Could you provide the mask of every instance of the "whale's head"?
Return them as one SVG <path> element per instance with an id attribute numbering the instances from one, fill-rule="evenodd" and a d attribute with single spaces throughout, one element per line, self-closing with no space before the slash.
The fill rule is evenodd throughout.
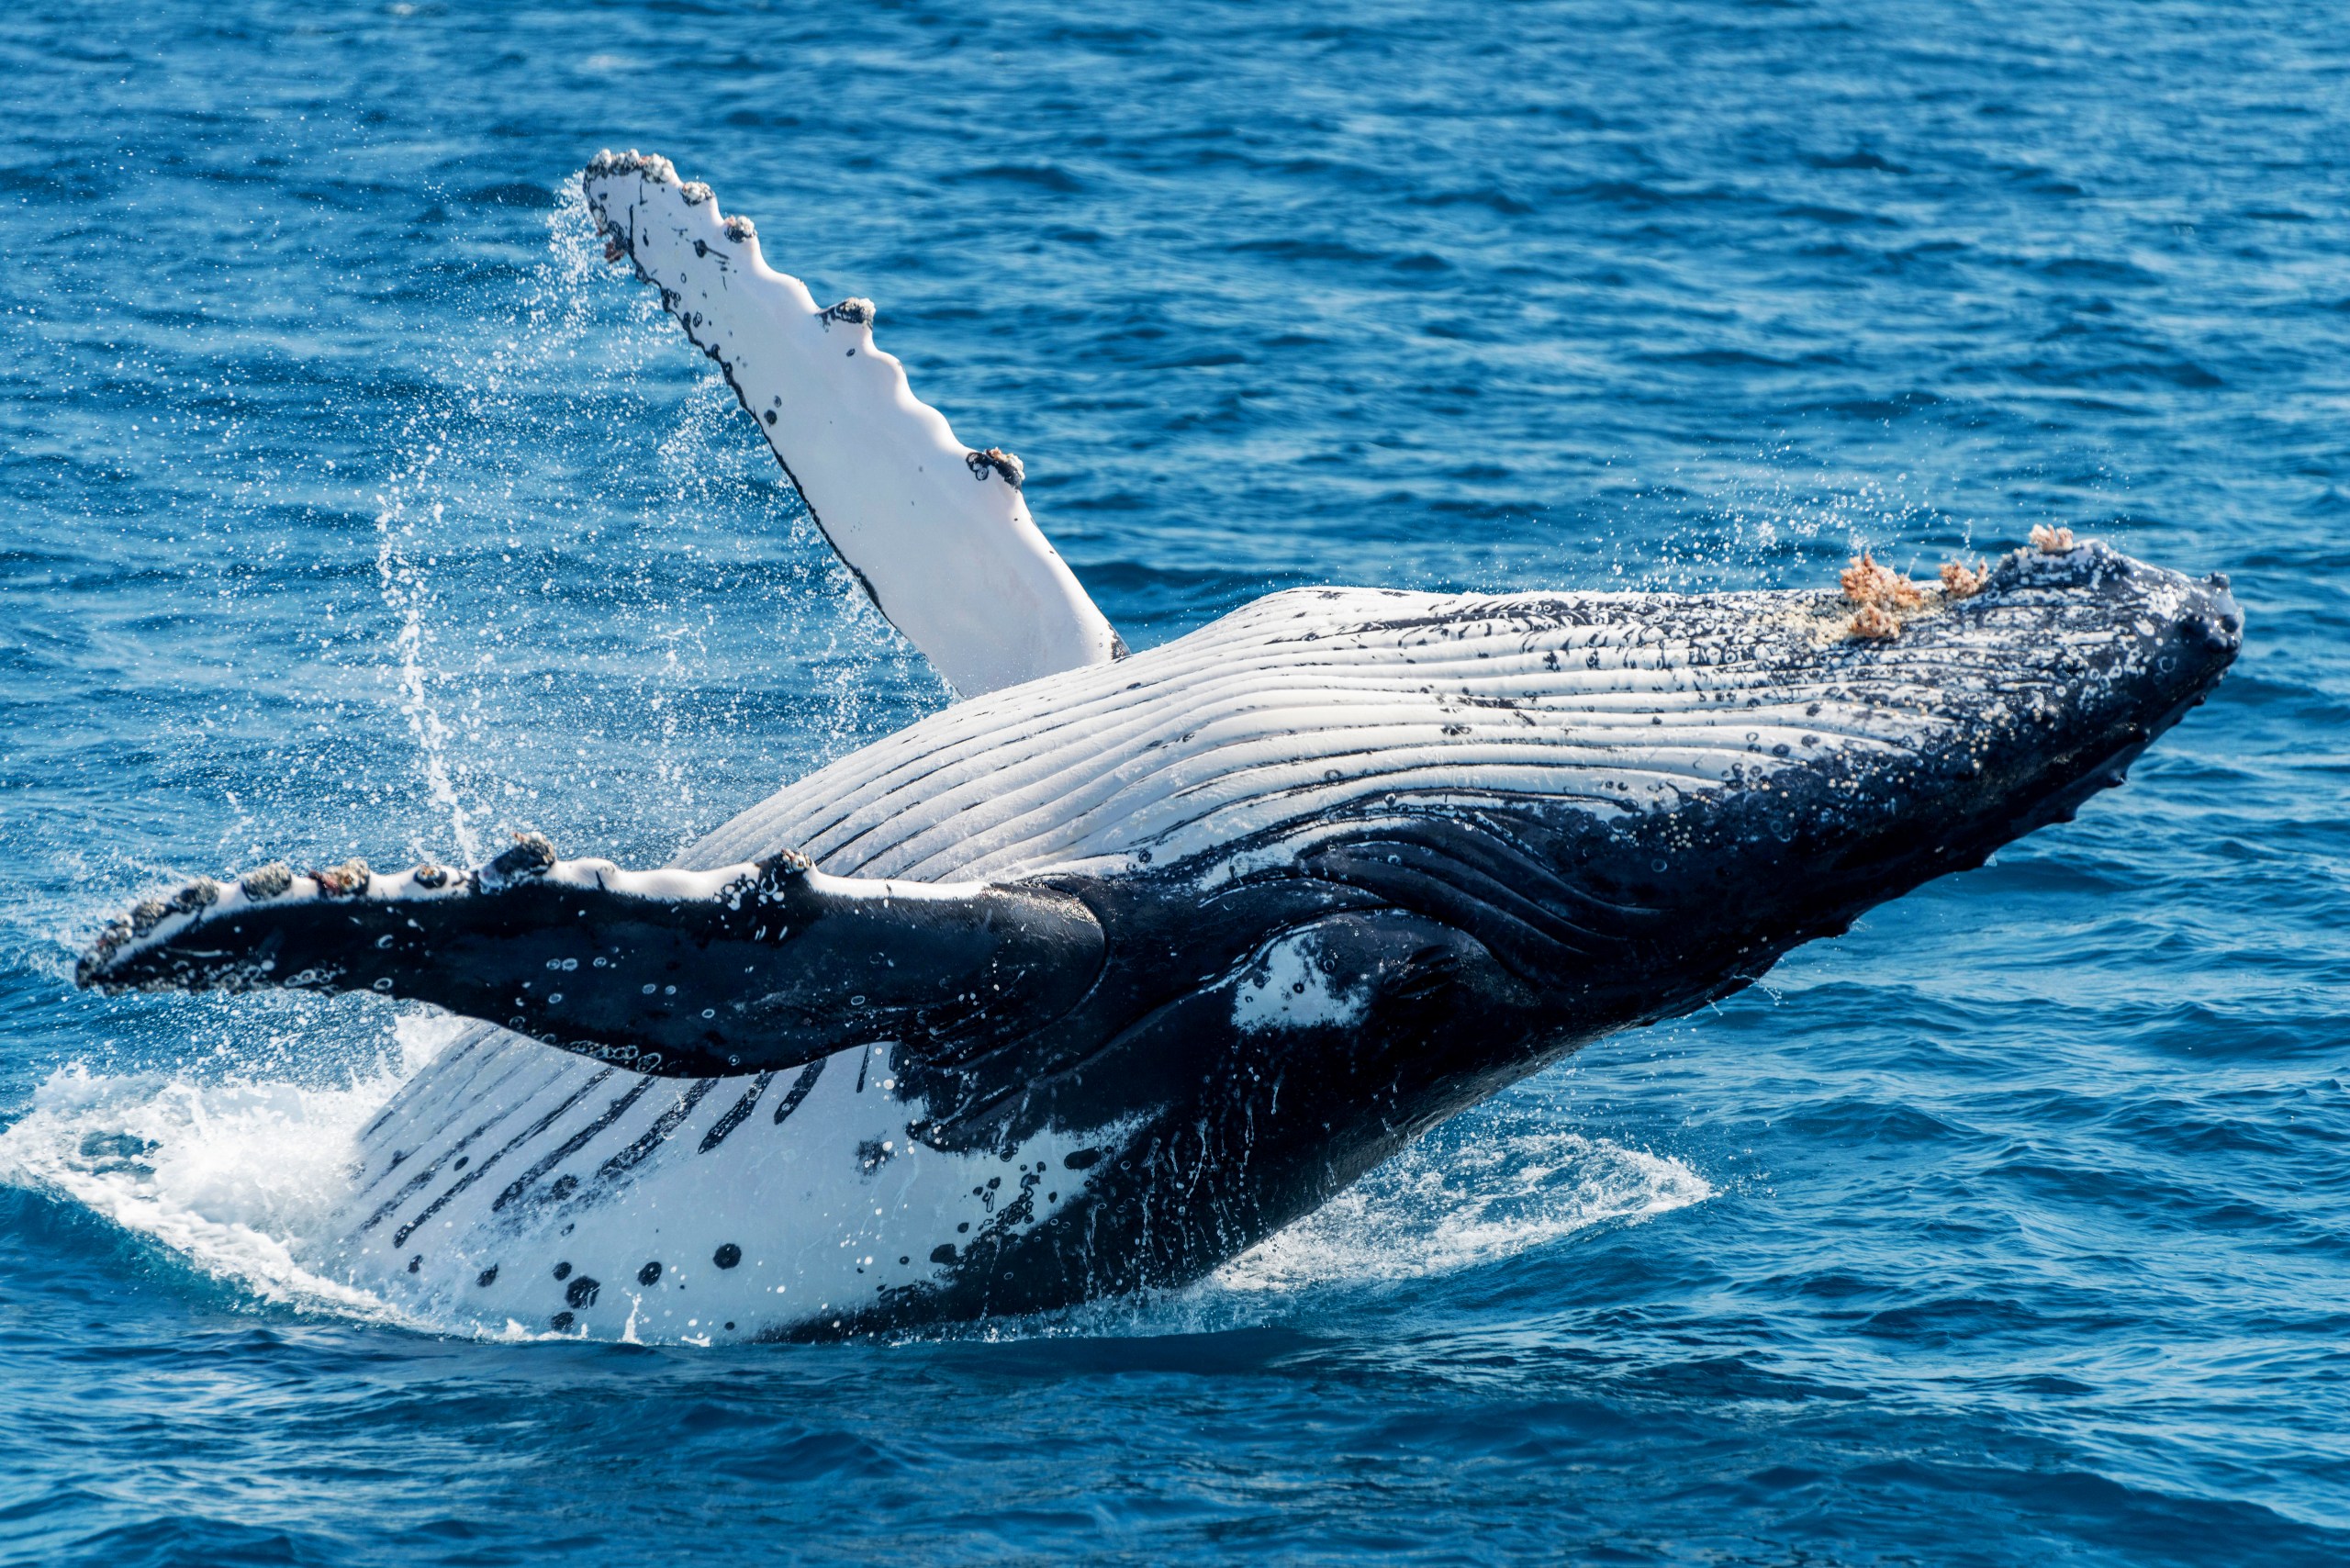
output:
<path id="1" fill-rule="evenodd" d="M 2244 620 L 2222 578 L 2196 579 L 2135 561 L 2102 544 L 2053 540 L 1925 589 L 1861 566 L 1854 592 L 1602 597 L 1512 601 L 1446 633 L 1454 650 L 1494 641 L 1470 668 L 1522 671 L 1477 695 L 1476 724 L 1500 737 L 1518 719 L 1525 746 L 1550 744 L 1559 762 L 1530 787 L 1511 767 L 1463 768 L 1424 791 L 1385 792 L 1357 831 L 1313 847 L 1303 858 L 1316 873 L 1466 930 L 1528 986 L 1598 1028 L 1674 1014 L 1754 978 L 1794 944 L 1842 930 L 1859 913 L 1938 875 L 1976 866 L 2006 842 L 2075 813 L 2086 798 L 2116 783 L 2147 743 L 2210 693 L 2241 647 Z"/>
<path id="2" fill-rule="evenodd" d="M 1850 671 L 1850 698 L 1914 722 L 1907 751 L 1852 758 L 1842 786 L 1910 814 L 1917 833 L 1979 843 L 1986 834 L 2003 839 L 2070 814 L 2091 792 L 2115 784 L 2147 743 L 2210 693 L 2241 649 L 2244 618 L 2222 577 L 2198 579 L 2142 563 L 2093 541 L 2076 547 L 2018 549 L 2001 560 L 1966 598 L 1944 594 L 1899 622 L 1897 635 L 1880 642 L 1851 634 L 1822 665 L 1823 676 Z"/>
<path id="3" fill-rule="evenodd" d="M 2018 549 L 1981 574 L 1938 592 L 1902 592 L 1903 607 L 1880 585 L 1878 601 L 1853 610 L 1849 599 L 1829 612 L 1830 634 L 1794 648 L 1765 636 L 1757 640 L 1758 683 L 1775 688 L 1779 714 L 1802 699 L 1806 730 L 1793 740 L 1746 741 L 1752 765 L 1734 771 L 1721 798 L 1732 819 L 1766 842 L 1803 842 L 1843 868 L 1859 891 L 1886 897 L 1902 886 L 1873 887 L 1873 866 L 1894 877 L 1975 864 L 2001 844 L 2047 823 L 2069 819 L 2090 794 L 2117 784 L 2146 744 L 2209 694 L 2241 649 L 2244 619 L 2222 577 L 2196 580 L 2089 543 L 2074 547 Z"/>

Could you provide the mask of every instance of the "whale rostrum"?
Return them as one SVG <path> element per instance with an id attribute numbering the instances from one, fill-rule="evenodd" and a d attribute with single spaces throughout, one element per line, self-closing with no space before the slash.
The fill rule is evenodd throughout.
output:
<path id="1" fill-rule="evenodd" d="M 921 491 L 874 473 L 948 456 L 987 549 L 1018 555 L 1034 529 L 997 454 L 945 444 L 912 398 L 834 410 L 867 464 L 834 467 L 828 534 L 924 650 L 948 646 L 973 674 L 965 700 L 830 764 L 733 819 L 660 871 L 563 857 L 533 834 L 476 870 L 264 868 L 150 900 L 98 937 L 78 976 L 99 989 L 304 987 L 427 1002 L 481 1022 L 410 1081 L 363 1136 L 335 1263 L 349 1278 L 459 1320 L 575 1332 L 808 1337 L 1042 1307 L 1195 1278 L 1321 1203 L 1434 1124 L 1609 1032 L 1678 1016 L 1751 982 L 1790 948 L 2076 810 L 2214 686 L 2240 648 L 2243 619 L 2222 578 L 2191 579 L 2048 528 L 2029 546 L 1917 585 L 1864 555 L 1820 591 L 1460 595 L 1315 588 L 1273 594 L 1176 641 L 1121 658 L 1091 604 L 1048 593 L 1069 636 L 988 625 L 984 602 L 934 615 L 944 576 L 891 577 L 888 553 L 937 540 L 845 521 Z M 632 153 L 590 165 L 589 200 L 607 235 L 705 343 L 725 344 L 738 392 L 830 330 L 868 349 L 873 308 L 830 312 L 738 283 L 750 268 L 709 192 Z M 824 401 L 768 421 L 795 476 Z"/>

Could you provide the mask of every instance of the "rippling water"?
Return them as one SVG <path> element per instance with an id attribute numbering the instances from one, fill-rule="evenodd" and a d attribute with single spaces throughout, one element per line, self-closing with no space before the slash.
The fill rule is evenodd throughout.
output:
<path id="1" fill-rule="evenodd" d="M 2350 1557 L 2350 39 L 2329 7 L 2236 4 L 1121 5 L 545 8 L 22 4 L 0 17 L 0 187 L 10 284 L 0 326 L 0 1550 L 27 1561 L 129 1563 L 899 1560 L 2322 1563 Z M 573 850 L 649 863 L 787 778 L 943 703 L 940 683 L 863 605 L 711 371 L 591 246 L 573 178 L 594 150 L 635 144 L 708 181 L 819 294 L 878 299 L 881 336 L 965 438 L 1021 453 L 1035 512 L 1132 643 L 1158 643 L 1276 587 L 1324 581 L 1465 588 L 1822 582 L 1856 543 L 1909 566 L 2061 521 L 2167 566 L 2232 574 L 2251 641 L 2221 692 L 2082 817 L 1887 908 L 1697 1018 L 1611 1040 L 1441 1129 L 1331 1207 L 1188 1293 L 912 1342 L 718 1351 L 436 1338 L 303 1268 L 350 1132 L 446 1036 L 445 1023 L 352 1000 L 90 999 L 70 987 L 72 954 L 105 915 L 164 880 L 266 857 L 468 857 L 527 825 Z"/>

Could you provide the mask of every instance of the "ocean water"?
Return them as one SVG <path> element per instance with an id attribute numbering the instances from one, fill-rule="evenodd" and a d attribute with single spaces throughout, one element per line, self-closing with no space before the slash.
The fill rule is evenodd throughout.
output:
<path id="1" fill-rule="evenodd" d="M 27 3 L 0 28 L 0 1558 L 36 1563 L 509 1563 L 688 1561 L 2301 1564 L 2350 1560 L 2350 32 L 2331 6 L 2260 4 L 1544 4 L 459 6 Z M 1704 1014 L 1606 1042 L 1447 1126 L 1326 1210 L 1187 1292 L 898 1341 L 745 1350 L 481 1340 L 438 1333 L 307 1269 L 352 1130 L 448 1037 L 447 1021 L 355 999 L 87 997 L 72 958 L 104 917 L 164 882 L 271 857 L 477 859 L 516 828 L 643 865 L 792 777 L 945 702 L 941 683 L 862 603 L 714 374 L 589 239 L 575 176 L 599 146 L 666 151 L 818 293 L 876 298 L 881 336 L 965 439 L 1021 453 L 1036 516 L 1133 644 L 1159 643 L 1275 588 L 1321 581 L 1440 588 L 1819 584 L 1860 544 L 1914 567 L 2059 521 L 2166 566 L 2232 575 L 2250 640 L 2220 692 L 2079 818 L 1883 910 Z"/>

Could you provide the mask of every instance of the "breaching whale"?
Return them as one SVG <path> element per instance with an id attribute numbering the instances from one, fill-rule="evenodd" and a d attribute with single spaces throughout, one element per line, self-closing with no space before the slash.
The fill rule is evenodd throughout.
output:
<path id="1" fill-rule="evenodd" d="M 1179 640 L 1131 655 L 1027 515 L 1016 458 L 964 445 L 874 342 L 870 303 L 825 307 L 764 261 L 755 231 L 658 159 L 630 153 L 591 162 L 584 188 L 612 259 L 630 262 L 735 389 L 865 591 L 963 694 L 960 700 L 755 804 L 660 870 L 630 872 L 526 835 L 478 869 L 269 867 L 148 901 L 97 938 L 78 974 L 95 987 L 356 990 L 435 1003 L 476 1021 L 364 1128 L 333 1255 L 308 1260 L 440 1322 L 640 1338 L 816 1337 L 1013 1312 L 1192 1280 L 1319 1204 L 1433 1125 L 1608 1032 L 1680 1015 L 1751 982 L 1787 950 L 2076 808 L 2214 686 L 2240 647 L 2243 622 L 2223 578 L 2190 579 L 2050 528 L 1999 561 L 1918 587 L 1864 558 L 1823 591 L 1460 595 L 1320 588 L 1275 593 Z"/>

